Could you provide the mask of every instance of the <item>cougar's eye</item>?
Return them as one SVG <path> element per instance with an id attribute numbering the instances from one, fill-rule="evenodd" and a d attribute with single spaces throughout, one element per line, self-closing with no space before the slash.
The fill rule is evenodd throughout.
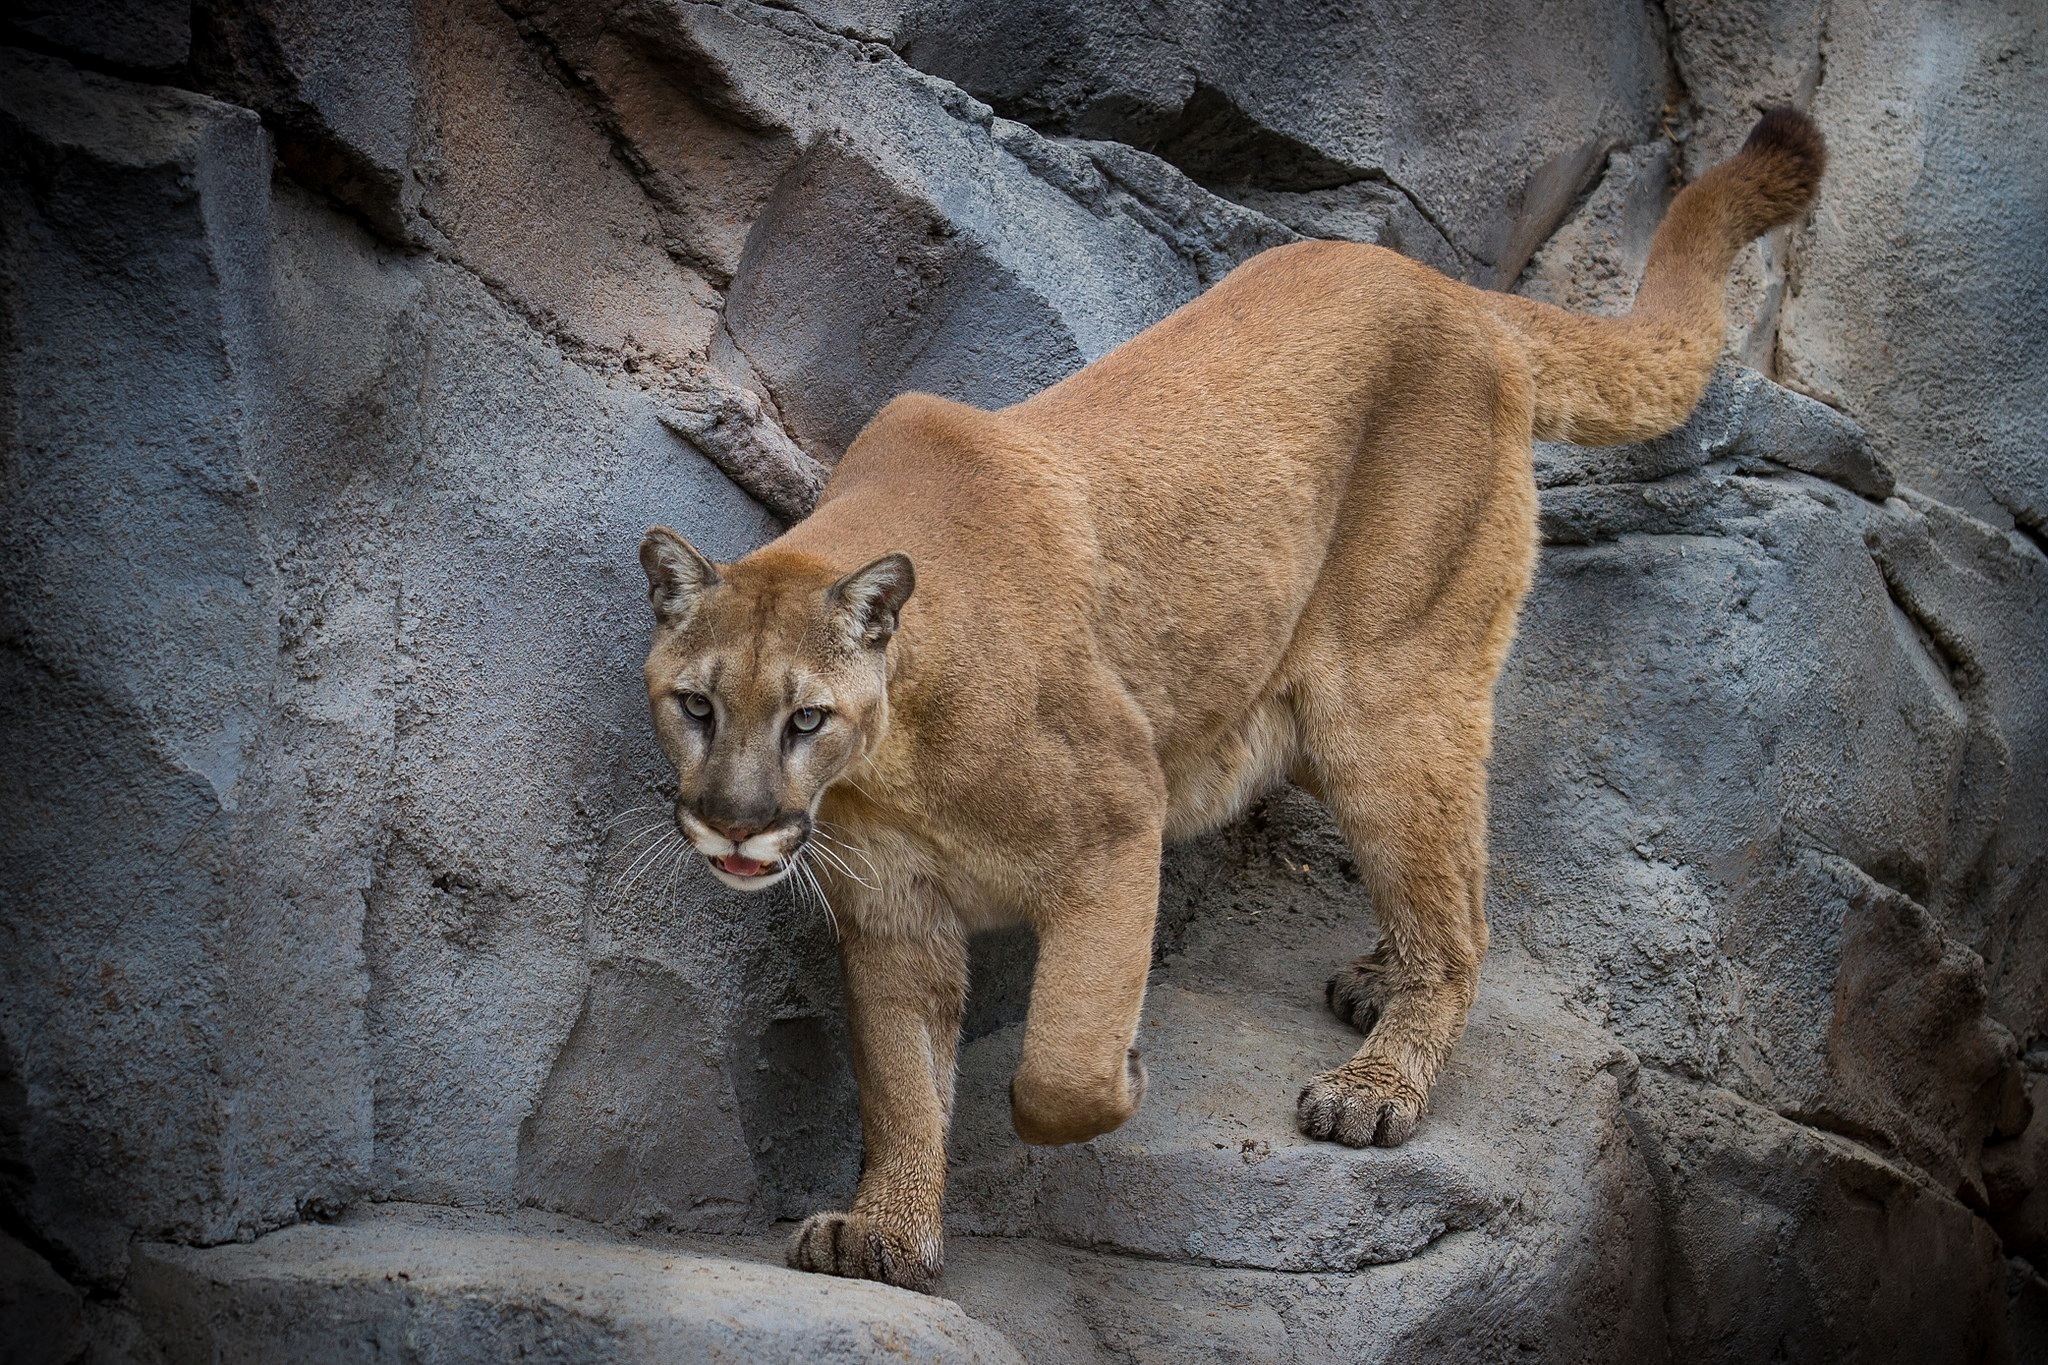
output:
<path id="1" fill-rule="evenodd" d="M 702 720 L 709 719 L 713 713 L 713 707 L 709 698 L 697 692 L 685 692 L 681 694 L 681 705 L 686 714 L 696 719 Z"/>
<path id="2" fill-rule="evenodd" d="M 790 718 L 790 727 L 798 733 L 807 734 L 814 732 L 820 727 L 824 718 L 824 710 L 814 707 L 806 707 L 795 711 Z"/>

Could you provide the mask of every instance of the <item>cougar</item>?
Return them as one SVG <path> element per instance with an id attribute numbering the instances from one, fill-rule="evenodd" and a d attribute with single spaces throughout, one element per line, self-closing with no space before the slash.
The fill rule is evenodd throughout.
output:
<path id="1" fill-rule="evenodd" d="M 1742 245 L 1808 209 L 1824 165 L 1823 141 L 1808 117 L 1784 108 L 1765 115 L 1739 153 L 1678 194 L 1659 229 L 1632 312 L 1601 319 L 1470 287 L 1377 246 L 1309 240 L 1264 251 L 1174 314 L 1048 390 L 996 413 L 917 393 L 891 400 L 848 448 L 808 519 L 733 564 L 715 565 L 669 528 L 652 528 L 640 548 L 657 624 L 644 672 L 656 733 L 678 777 L 675 823 L 721 881 L 748 891 L 815 874 L 834 908 L 865 1149 L 851 1210 L 813 1214 L 793 1236 L 792 1266 L 930 1291 L 942 1267 L 941 1204 L 970 932 L 1023 921 L 1040 944 L 1011 1114 L 1026 1143 L 1077 1143 L 1119 1127 L 1140 1105 L 1146 1078 L 1133 1044 L 1150 966 L 1162 844 L 1226 822 L 1267 786 L 1289 778 L 1327 804 L 1356 858 L 1380 929 L 1376 943 L 1327 982 L 1329 1006 L 1365 1035 L 1355 1057 L 1308 1081 L 1295 1106 L 1302 1132 L 1356 1147 L 1407 1141 L 1464 1026 L 1488 944 L 1483 894 L 1492 695 L 1538 553 L 1531 438 L 1604 445 L 1650 438 L 1684 422 L 1722 349 L 1724 276 Z"/>

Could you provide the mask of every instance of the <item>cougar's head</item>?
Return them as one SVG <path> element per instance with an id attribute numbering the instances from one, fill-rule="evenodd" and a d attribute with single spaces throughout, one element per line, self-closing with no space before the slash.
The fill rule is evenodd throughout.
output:
<path id="1" fill-rule="evenodd" d="M 889 554 L 843 576 L 811 555 L 769 551 L 721 568 L 669 528 L 650 529 L 639 550 L 658 626 L 644 669 L 655 729 L 680 781 L 674 814 L 678 827 L 721 880 L 740 889 L 759 890 L 783 879 L 812 830 L 818 803 L 827 786 L 879 744 L 887 723 L 886 648 L 914 586 L 913 565 L 901 554 Z"/>

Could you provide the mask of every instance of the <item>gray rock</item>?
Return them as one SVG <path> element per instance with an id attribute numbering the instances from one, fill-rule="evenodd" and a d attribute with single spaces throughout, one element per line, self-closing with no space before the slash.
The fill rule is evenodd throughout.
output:
<path id="1" fill-rule="evenodd" d="M 187 62 L 192 44 L 192 5 L 184 0 L 21 0 L 1 22 L 16 32 L 89 60 L 142 71 L 169 71 Z"/>
<path id="2" fill-rule="evenodd" d="M 1384 246 L 1421 261 L 1455 278 L 1465 274 L 1465 264 L 1458 252 L 1409 197 L 1390 184 L 1368 179 L 1325 189 L 1297 190 L 1231 189 L 1235 201 L 1272 218 L 1304 237 L 1355 241 Z"/>
<path id="3" fill-rule="evenodd" d="M 418 35 L 413 5 L 406 0 L 355 0 L 342 4 L 300 5 L 263 0 L 207 0 L 191 8 L 197 27 L 191 64 L 198 84 L 210 94 L 258 110 L 274 138 L 280 163 L 303 184 L 334 196 L 390 240 L 409 243 L 422 238 L 418 215 L 422 188 L 416 172 L 423 132 L 418 75 Z"/>
<path id="4" fill-rule="evenodd" d="M 81 1292 L 57 1274 L 47 1261 L 11 1237 L 0 1236 L 0 1341 L 7 1344 L 9 1360 L 24 1365 L 65 1365 L 80 1358 L 88 1347 Z"/>
<path id="5" fill-rule="evenodd" d="M 498 1361 L 518 1357 L 622 1361 L 811 1361 L 1014 1362 L 1021 1359 L 1007 1341 L 945 1301 L 864 1282 L 838 1280 L 622 1240 L 558 1216 L 507 1219 L 387 1204 L 333 1224 L 292 1227 L 247 1245 L 201 1250 L 158 1245 L 141 1248 L 131 1288 L 144 1321 L 171 1363 L 286 1359 L 309 1362 L 349 1362 L 402 1356 L 451 1361 Z"/>
<path id="6" fill-rule="evenodd" d="M 1761 471 L 1773 465 L 1812 474 L 1869 498 L 1889 498 L 1896 486 L 1892 475 L 1856 424 L 1821 403 L 1781 387 L 1753 371 L 1724 361 L 1716 371 L 1697 409 L 1680 429 L 1649 441 L 1613 447 L 1586 447 L 1538 441 L 1534 448 L 1535 478 L 1540 489 L 1662 480 L 1720 461 Z M 1580 543 L 1593 531 L 1571 520 L 1581 508 L 1614 506 L 1611 496 L 1560 494 L 1545 503 L 1545 535 L 1554 544 Z"/>
<path id="7" fill-rule="evenodd" d="M 2006 1269 L 1991 1230 L 1962 1205 L 1850 1141 L 1784 1119 L 1723 1092 L 1646 1071 L 1633 1111 L 1669 1220 L 1664 1278 L 1672 1358 L 1700 1362 L 1861 1358 L 1936 1362 L 2035 1358 L 2041 1338 L 2015 1340 L 2006 1312 Z"/>
<path id="8" fill-rule="evenodd" d="M 87 1277 L 118 1276 L 130 1233 L 213 1241 L 360 1195 L 370 1163 L 359 894 L 369 862 L 355 838 L 367 813 L 307 799 L 306 774 L 346 770 L 352 733 L 376 720 L 350 714 L 325 731 L 278 670 L 286 589 L 267 537 L 268 501 L 256 427 L 268 245 L 269 148 L 254 115 L 189 93 L 141 87 L 11 53 L 0 86 L 7 295 L 4 371 L 12 493 L 4 517 L 4 626 L 4 855 L 9 908 L 0 1028 L 24 1105 L 8 1136 L 11 1200 L 31 1227 Z"/>
<path id="9" fill-rule="evenodd" d="M 670 254 L 662 221 L 603 126 L 524 41 L 509 14 L 488 0 L 466 0 L 425 10 L 420 41 L 427 51 L 420 85 L 434 153 L 426 168 L 421 213 L 453 254 L 535 325 L 588 363 L 674 372 L 701 366 L 708 357 L 718 315 L 718 293 L 696 268 Z M 574 212 L 553 211 L 548 231 L 532 230 L 537 206 L 574 205 Z"/>
<path id="10" fill-rule="evenodd" d="M 1672 197 L 1670 146 L 1662 141 L 1611 152 L 1599 181 L 1573 215 L 1556 229 L 1532 258 L 1515 285 L 1516 292 L 1569 310 L 1613 316 L 1627 313 L 1639 285 L 1656 230 Z"/>
<path id="11" fill-rule="evenodd" d="M 1124 142 L 1159 155 L 1225 193 L 1315 191 L 1368 182 L 1398 190 L 1482 283 L 1511 282 L 1616 147 L 1642 141 L 1654 128 L 1663 85 L 1661 38 L 1643 10 L 1621 5 L 1467 7 L 1428 23 L 1388 5 L 1336 11 L 1216 3 L 1159 9 L 1117 0 L 1048 0 L 995 16 L 984 7 L 956 3 L 909 7 L 894 27 L 894 43 L 915 66 L 951 80 L 1006 115 L 1048 131 Z"/>
<path id="12" fill-rule="evenodd" d="M 1734 153 L 1764 110 L 1781 105 L 1809 107 L 1822 77 L 1822 40 L 1829 8 L 1811 0 L 1675 0 L 1668 7 L 1671 57 L 1683 91 L 1682 117 L 1686 136 L 1679 155 L 1685 178 L 1691 181 Z M 1830 126 L 1826 130 L 1834 143 L 1855 131 Z"/>
<path id="13" fill-rule="evenodd" d="M 1979 1182 L 1978 1161 L 2015 1043 L 1990 1009 L 1986 971 L 1966 884 L 2002 796 L 1971 771 L 2004 741 L 2000 716 L 1966 703 L 1864 544 L 1899 515 L 1802 476 L 1769 479 L 1705 472 L 1648 484 L 1553 489 L 1545 520 L 1570 524 L 1576 544 L 1550 549 L 1503 684 L 1494 777 L 1493 912 L 1496 927 L 1578 984 L 1579 997 L 1644 1058 L 1887 1147 L 1949 1188 Z"/>
<path id="14" fill-rule="evenodd" d="M 519 1197 L 519 1135 L 593 987 L 592 901 L 615 891 L 609 857 L 646 851 L 604 824 L 622 807 L 657 802 L 658 757 L 619 738 L 642 731 L 645 704 L 635 669 L 645 632 L 644 587 L 631 551 L 647 524 L 676 524 L 712 553 L 730 558 L 772 532 L 772 523 L 682 445 L 635 390 L 594 379 L 521 327 L 466 274 L 437 266 L 424 271 L 421 350 L 432 362 L 409 376 L 417 438 L 403 536 L 389 547 L 402 602 L 393 636 L 395 735 L 384 778 L 389 815 L 374 880 L 365 890 L 370 1022 L 377 1060 L 378 1190 L 393 1196 L 506 1203 Z M 698 885 L 676 905 L 714 916 L 736 905 Z M 762 907 L 740 917 L 766 933 Z"/>
<path id="15" fill-rule="evenodd" d="M 1993 525 L 2021 524 L 2039 535 L 2048 522 L 2048 353 L 2035 340 L 2048 332 L 2048 239 L 2037 229 L 2044 215 L 2043 155 L 2048 146 L 2048 18 L 2037 6 L 1987 2 L 1929 8 L 1891 2 L 1830 12 L 1824 49 L 1826 72 L 1812 110 L 1831 135 L 1829 186 L 1821 208 L 1798 238 L 1798 288 L 1786 299 L 1778 362 L 1787 380 L 1855 416 L 1908 483 Z"/>
<path id="16" fill-rule="evenodd" d="M 580 1011 L 590 975 L 583 911 L 619 782 L 643 792 L 656 771 L 643 750 L 621 767 L 614 737 L 643 722 L 634 669 L 645 613 L 631 549 L 647 523 L 666 520 L 729 556 L 771 534 L 773 523 L 668 432 L 639 389 L 578 370 L 460 268 L 388 254 L 337 214 L 286 188 L 272 201 L 267 147 L 253 115 L 193 95 L 138 87 L 19 57 L 9 71 L 9 402 L 26 495 L 9 507 L 8 779 L 7 861 L 11 901 L 4 1036 L 23 1100 L 6 1129 L 15 1206 L 90 1277 L 118 1277 L 130 1233 L 206 1242 L 253 1232 L 378 1191 L 509 1202 L 519 1197 L 519 1134 Z M 482 747 L 455 738 L 479 726 L 496 736 Z"/>

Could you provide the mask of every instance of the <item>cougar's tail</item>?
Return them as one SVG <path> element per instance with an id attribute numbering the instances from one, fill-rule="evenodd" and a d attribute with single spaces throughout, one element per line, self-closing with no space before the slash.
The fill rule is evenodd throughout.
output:
<path id="1" fill-rule="evenodd" d="M 1764 115 L 1737 155 L 1708 172 L 1676 197 L 1654 238 L 1642 286 L 1629 315 L 1609 319 L 1577 314 L 1512 295 L 1489 295 L 1495 310 L 1523 337 L 1536 377 L 1535 437 L 1597 446 L 1644 439 L 1682 425 L 1703 392 L 1724 342 L 1724 281 L 1737 253 L 1752 239 L 1803 214 L 1812 203 L 1825 165 L 1825 144 L 1813 120 L 1794 109 L 1777 107 Z"/>

